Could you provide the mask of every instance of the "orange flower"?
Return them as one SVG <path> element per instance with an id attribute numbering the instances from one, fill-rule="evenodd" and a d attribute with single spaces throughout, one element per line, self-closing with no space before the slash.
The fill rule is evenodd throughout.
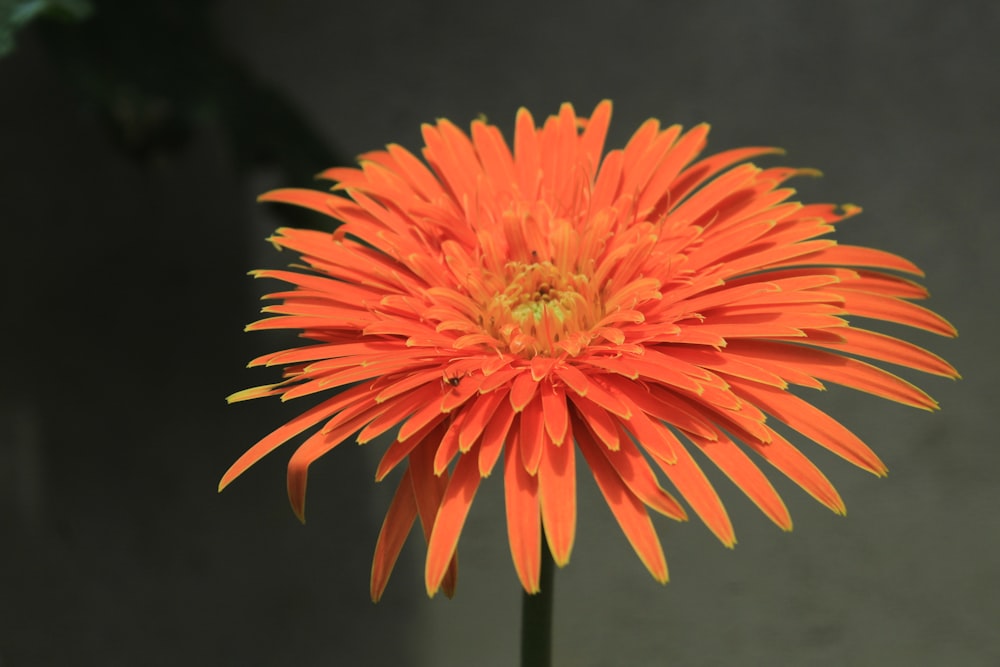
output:
<path id="1" fill-rule="evenodd" d="M 682 521 L 688 515 L 679 502 L 660 485 L 660 471 L 725 546 L 736 542 L 727 512 L 690 451 L 696 450 L 713 462 L 782 530 L 793 526 L 784 504 L 746 449 L 773 465 L 834 512 L 844 513 L 843 501 L 824 475 L 766 420 L 766 414 L 858 466 L 881 476 L 887 467 L 859 438 L 826 414 L 787 390 L 789 383 L 817 389 L 830 381 L 924 409 L 937 404 L 917 387 L 856 357 L 864 357 L 954 378 L 956 370 L 934 354 L 899 339 L 848 325 L 848 314 L 903 324 L 948 336 L 957 333 L 947 321 L 910 301 L 928 296 L 923 287 L 895 273 L 922 275 L 917 267 L 897 255 L 823 239 L 860 208 L 792 202 L 784 182 L 806 170 L 756 167 L 745 160 L 777 151 L 766 148 L 738 148 L 694 161 L 706 144 L 707 124 L 686 131 L 647 120 L 622 149 L 602 154 L 612 106 L 605 100 L 585 121 L 567 103 L 539 129 L 526 109 L 518 111 L 512 152 L 496 127 L 476 120 L 468 136 L 446 119 L 423 127 L 425 164 L 397 144 L 362 156 L 359 168 L 333 168 L 320 175 L 337 183 L 333 193 L 287 188 L 263 195 L 261 201 L 292 203 L 324 213 L 341 222 L 334 233 L 280 228 L 271 241 L 300 254 L 308 266 L 299 271 L 257 271 L 254 276 L 278 279 L 293 287 L 266 297 L 281 302 L 247 330 L 296 329 L 313 344 L 260 357 L 250 365 L 285 366 L 284 381 L 236 393 L 230 402 L 278 394 L 285 400 L 320 392 L 337 392 L 259 441 L 224 474 L 220 490 L 270 451 L 306 430 L 316 429 L 291 456 L 287 487 L 293 510 L 303 518 L 308 465 L 355 434 L 361 444 L 399 427 L 376 472 L 377 481 L 407 461 L 376 546 L 371 585 L 373 599 L 380 598 L 403 543 L 418 516 L 427 542 L 426 590 L 454 592 L 458 538 L 481 480 L 502 463 L 509 542 L 516 570 L 525 591 L 538 591 L 543 534 L 557 565 L 569 561 L 576 525 L 576 454 L 578 448 L 626 536 L 656 581 L 667 581 L 667 564 L 646 508 Z"/>

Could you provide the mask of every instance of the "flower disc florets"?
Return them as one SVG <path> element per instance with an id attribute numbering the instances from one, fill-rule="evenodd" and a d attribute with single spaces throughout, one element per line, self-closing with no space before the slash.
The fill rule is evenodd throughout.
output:
<path id="1" fill-rule="evenodd" d="M 601 304 L 595 301 L 587 276 L 568 272 L 555 266 L 550 260 L 530 263 L 511 262 L 506 265 L 505 287 L 491 298 L 484 308 L 483 324 L 491 334 L 504 343 L 511 353 L 529 358 L 538 355 L 551 356 L 563 353 L 577 354 L 585 343 L 589 330 L 600 317 Z"/>

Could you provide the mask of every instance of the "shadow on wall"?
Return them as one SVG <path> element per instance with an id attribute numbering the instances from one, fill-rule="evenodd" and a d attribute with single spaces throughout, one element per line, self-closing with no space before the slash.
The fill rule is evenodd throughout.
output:
<path id="1" fill-rule="evenodd" d="M 372 489 L 370 462 L 359 448 L 344 448 L 311 495 L 313 513 L 308 531 L 297 523 L 282 493 L 285 456 L 279 453 L 220 496 L 215 489 L 222 472 L 244 449 L 302 408 L 274 403 L 226 407 L 225 395 L 275 378 L 242 369 L 248 359 L 276 345 L 276 339 L 241 334 L 244 323 L 256 317 L 258 286 L 247 277 L 270 229 L 253 214 L 252 178 L 270 168 L 274 181 L 306 183 L 309 175 L 340 162 L 294 108 L 246 72 L 216 41 L 206 2 L 107 2 L 83 24 L 43 24 L 19 34 L 17 48 L 0 63 L 8 103 L 0 107 L 0 140 L 7 165 L 2 219 L 18 238 L 5 255 L 3 272 L 16 325 L 0 330 L 9 357 L 0 414 L 0 528 L 7 544 L 0 559 L 0 662 L 12 664 L 229 664 L 252 665 L 405 664 L 411 633 L 411 601 L 424 595 L 418 587 L 401 587 L 377 607 L 367 603 L 369 560 L 385 503 Z M 314 225 L 314 220 L 280 210 L 283 224 Z"/>

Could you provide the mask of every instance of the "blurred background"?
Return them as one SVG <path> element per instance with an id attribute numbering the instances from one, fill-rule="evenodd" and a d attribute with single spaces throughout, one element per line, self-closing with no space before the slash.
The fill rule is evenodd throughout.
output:
<path id="1" fill-rule="evenodd" d="M 996 416 L 998 295 L 1000 108 L 1000 5 L 993 2 L 523 2 L 476 4 L 457 0 L 357 2 L 63 0 L 7 3 L 0 17 L 0 220 L 3 224 L 4 370 L 0 405 L 0 666 L 26 665 L 510 665 L 516 662 L 520 596 L 505 537 L 499 477 L 484 483 L 460 543 L 460 582 L 455 600 L 425 598 L 421 539 L 412 535 L 382 603 L 368 601 L 369 558 L 395 482 L 371 482 L 382 445 L 344 446 L 312 467 L 309 524 L 300 526 L 287 505 L 283 472 L 290 448 L 274 453 L 219 496 L 215 486 L 228 465 L 253 442 L 303 409 L 274 400 L 226 406 L 225 395 L 276 377 L 245 362 L 288 341 L 265 333 L 243 334 L 266 287 L 245 277 L 248 270 L 291 262 L 263 240 L 277 224 L 325 224 L 292 211 L 254 204 L 255 195 L 276 185 L 310 186 L 312 174 L 393 141 L 417 151 L 420 124 L 445 116 L 463 126 L 482 113 L 509 133 L 519 105 L 543 118 L 568 100 L 584 115 L 603 97 L 616 102 L 609 146 L 620 146 L 644 118 L 713 125 L 709 149 L 771 144 L 786 148 L 785 164 L 820 168 L 826 177 L 796 182 L 803 200 L 862 204 L 866 213 L 842 225 L 839 240 L 901 253 L 926 270 L 932 307 L 958 326 L 957 341 L 900 332 L 946 357 L 965 375 L 961 382 L 907 375 L 941 401 L 933 415 L 843 390 L 809 396 L 866 439 L 890 466 L 890 477 L 879 480 L 810 444 L 803 446 L 842 492 L 850 514 L 837 518 L 777 474 L 769 474 L 797 521 L 790 535 L 777 530 L 721 475 L 709 470 L 731 512 L 740 544 L 729 552 L 699 523 L 658 522 L 673 580 L 657 585 L 635 557 L 586 473 L 581 474 L 578 537 L 571 564 L 556 576 L 555 664 L 563 666 L 726 665 L 1000 665 Z"/>

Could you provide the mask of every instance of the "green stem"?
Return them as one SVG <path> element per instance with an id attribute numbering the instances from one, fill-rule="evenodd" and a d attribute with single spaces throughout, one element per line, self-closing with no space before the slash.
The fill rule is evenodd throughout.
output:
<path id="1" fill-rule="evenodd" d="M 551 634 L 554 591 L 554 563 L 547 547 L 543 543 L 540 575 L 539 592 L 535 594 L 522 593 L 521 667 L 551 667 Z"/>

